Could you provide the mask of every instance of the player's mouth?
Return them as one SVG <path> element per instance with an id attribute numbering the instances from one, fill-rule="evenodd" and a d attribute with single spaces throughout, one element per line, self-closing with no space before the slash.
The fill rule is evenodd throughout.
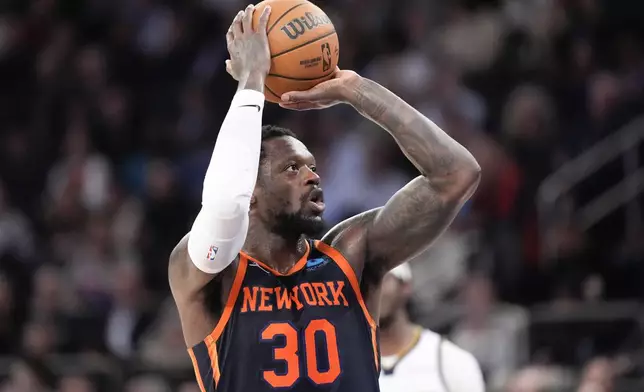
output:
<path id="1" fill-rule="evenodd" d="M 308 199 L 308 203 L 315 214 L 320 214 L 324 211 L 325 207 L 323 191 L 319 188 L 315 188 L 310 194 Z"/>

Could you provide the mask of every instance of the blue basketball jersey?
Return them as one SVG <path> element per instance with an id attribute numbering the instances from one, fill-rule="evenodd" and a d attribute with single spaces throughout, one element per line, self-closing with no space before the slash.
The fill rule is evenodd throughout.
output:
<path id="1" fill-rule="evenodd" d="M 359 282 L 352 267 L 337 250 L 319 241 L 307 242 L 307 253 L 284 275 L 242 252 L 229 296 L 215 329 L 204 341 L 188 350 L 193 362 L 197 379 L 202 392 L 250 392 L 295 391 L 378 392 L 379 358 L 377 325 L 368 312 L 360 291 Z"/>

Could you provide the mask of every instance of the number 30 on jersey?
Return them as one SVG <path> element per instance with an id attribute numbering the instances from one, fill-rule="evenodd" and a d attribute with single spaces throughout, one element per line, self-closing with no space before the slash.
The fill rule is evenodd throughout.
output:
<path id="1" fill-rule="evenodd" d="M 286 373 L 278 374 L 272 370 L 263 371 L 262 376 L 265 381 L 274 388 L 287 388 L 293 386 L 298 379 L 304 374 L 313 382 L 317 384 L 331 384 L 339 377 L 341 371 L 335 327 L 326 319 L 317 319 L 309 322 L 302 334 L 303 342 L 300 341 L 300 335 L 295 327 L 290 322 L 275 322 L 268 325 L 261 333 L 260 341 L 273 343 L 277 337 L 284 336 L 285 345 L 273 348 L 273 358 L 277 361 L 284 361 L 286 368 Z M 323 334 L 327 352 L 329 368 L 325 370 L 320 371 L 316 353 L 321 352 L 316 345 L 315 334 Z M 303 343 L 305 359 L 305 369 L 300 370 L 301 343 Z"/>

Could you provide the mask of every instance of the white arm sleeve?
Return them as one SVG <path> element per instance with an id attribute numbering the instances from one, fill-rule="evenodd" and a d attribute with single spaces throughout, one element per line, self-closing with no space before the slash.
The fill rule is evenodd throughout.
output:
<path id="1" fill-rule="evenodd" d="M 193 224 L 188 241 L 188 253 L 195 266 L 203 272 L 213 274 L 220 272 L 234 260 L 244 244 L 248 230 L 250 201 L 258 175 L 261 143 L 261 132 L 264 103 L 264 94 L 253 90 L 241 90 L 236 93 L 219 132 L 210 163 L 204 179 L 202 197 L 202 207 Z"/>
<path id="2" fill-rule="evenodd" d="M 445 340 L 442 343 L 442 369 L 445 382 L 449 392 L 485 392 L 485 385 L 481 369 L 477 361 L 472 354 L 462 349 L 451 342 Z"/>

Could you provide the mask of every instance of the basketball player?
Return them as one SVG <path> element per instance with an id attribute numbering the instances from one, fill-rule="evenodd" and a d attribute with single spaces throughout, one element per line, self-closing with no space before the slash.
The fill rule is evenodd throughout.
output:
<path id="1" fill-rule="evenodd" d="M 411 293 L 411 283 L 412 275 L 410 267 L 405 262 L 385 275 L 381 286 L 380 325 L 380 348 L 382 356 L 381 361 L 380 390 L 384 392 L 485 392 L 483 376 L 479 364 L 473 356 L 435 333 L 410 322 L 406 307 Z"/>
<path id="2" fill-rule="evenodd" d="M 260 16 L 256 31 L 252 27 L 253 5 L 236 16 L 227 34 L 229 55 L 227 71 L 240 83 L 220 130 L 204 180 L 202 207 L 191 229 L 171 253 L 169 264 L 170 285 L 181 319 L 184 336 L 201 390 L 224 392 L 305 391 L 377 392 L 380 367 L 377 332 L 381 279 L 390 270 L 427 248 L 445 229 L 477 186 L 480 168 L 470 153 L 408 104 L 378 84 L 349 71 L 337 71 L 333 78 L 309 91 L 284 94 L 282 107 L 293 109 L 319 109 L 342 103 L 352 105 L 357 111 L 389 132 L 421 173 L 383 207 L 360 214 L 336 226 L 319 241 L 312 240 L 324 226 L 322 215 L 325 207 L 315 159 L 293 133 L 281 128 L 261 125 L 264 102 L 264 82 L 271 65 L 266 29 L 269 7 Z"/>

